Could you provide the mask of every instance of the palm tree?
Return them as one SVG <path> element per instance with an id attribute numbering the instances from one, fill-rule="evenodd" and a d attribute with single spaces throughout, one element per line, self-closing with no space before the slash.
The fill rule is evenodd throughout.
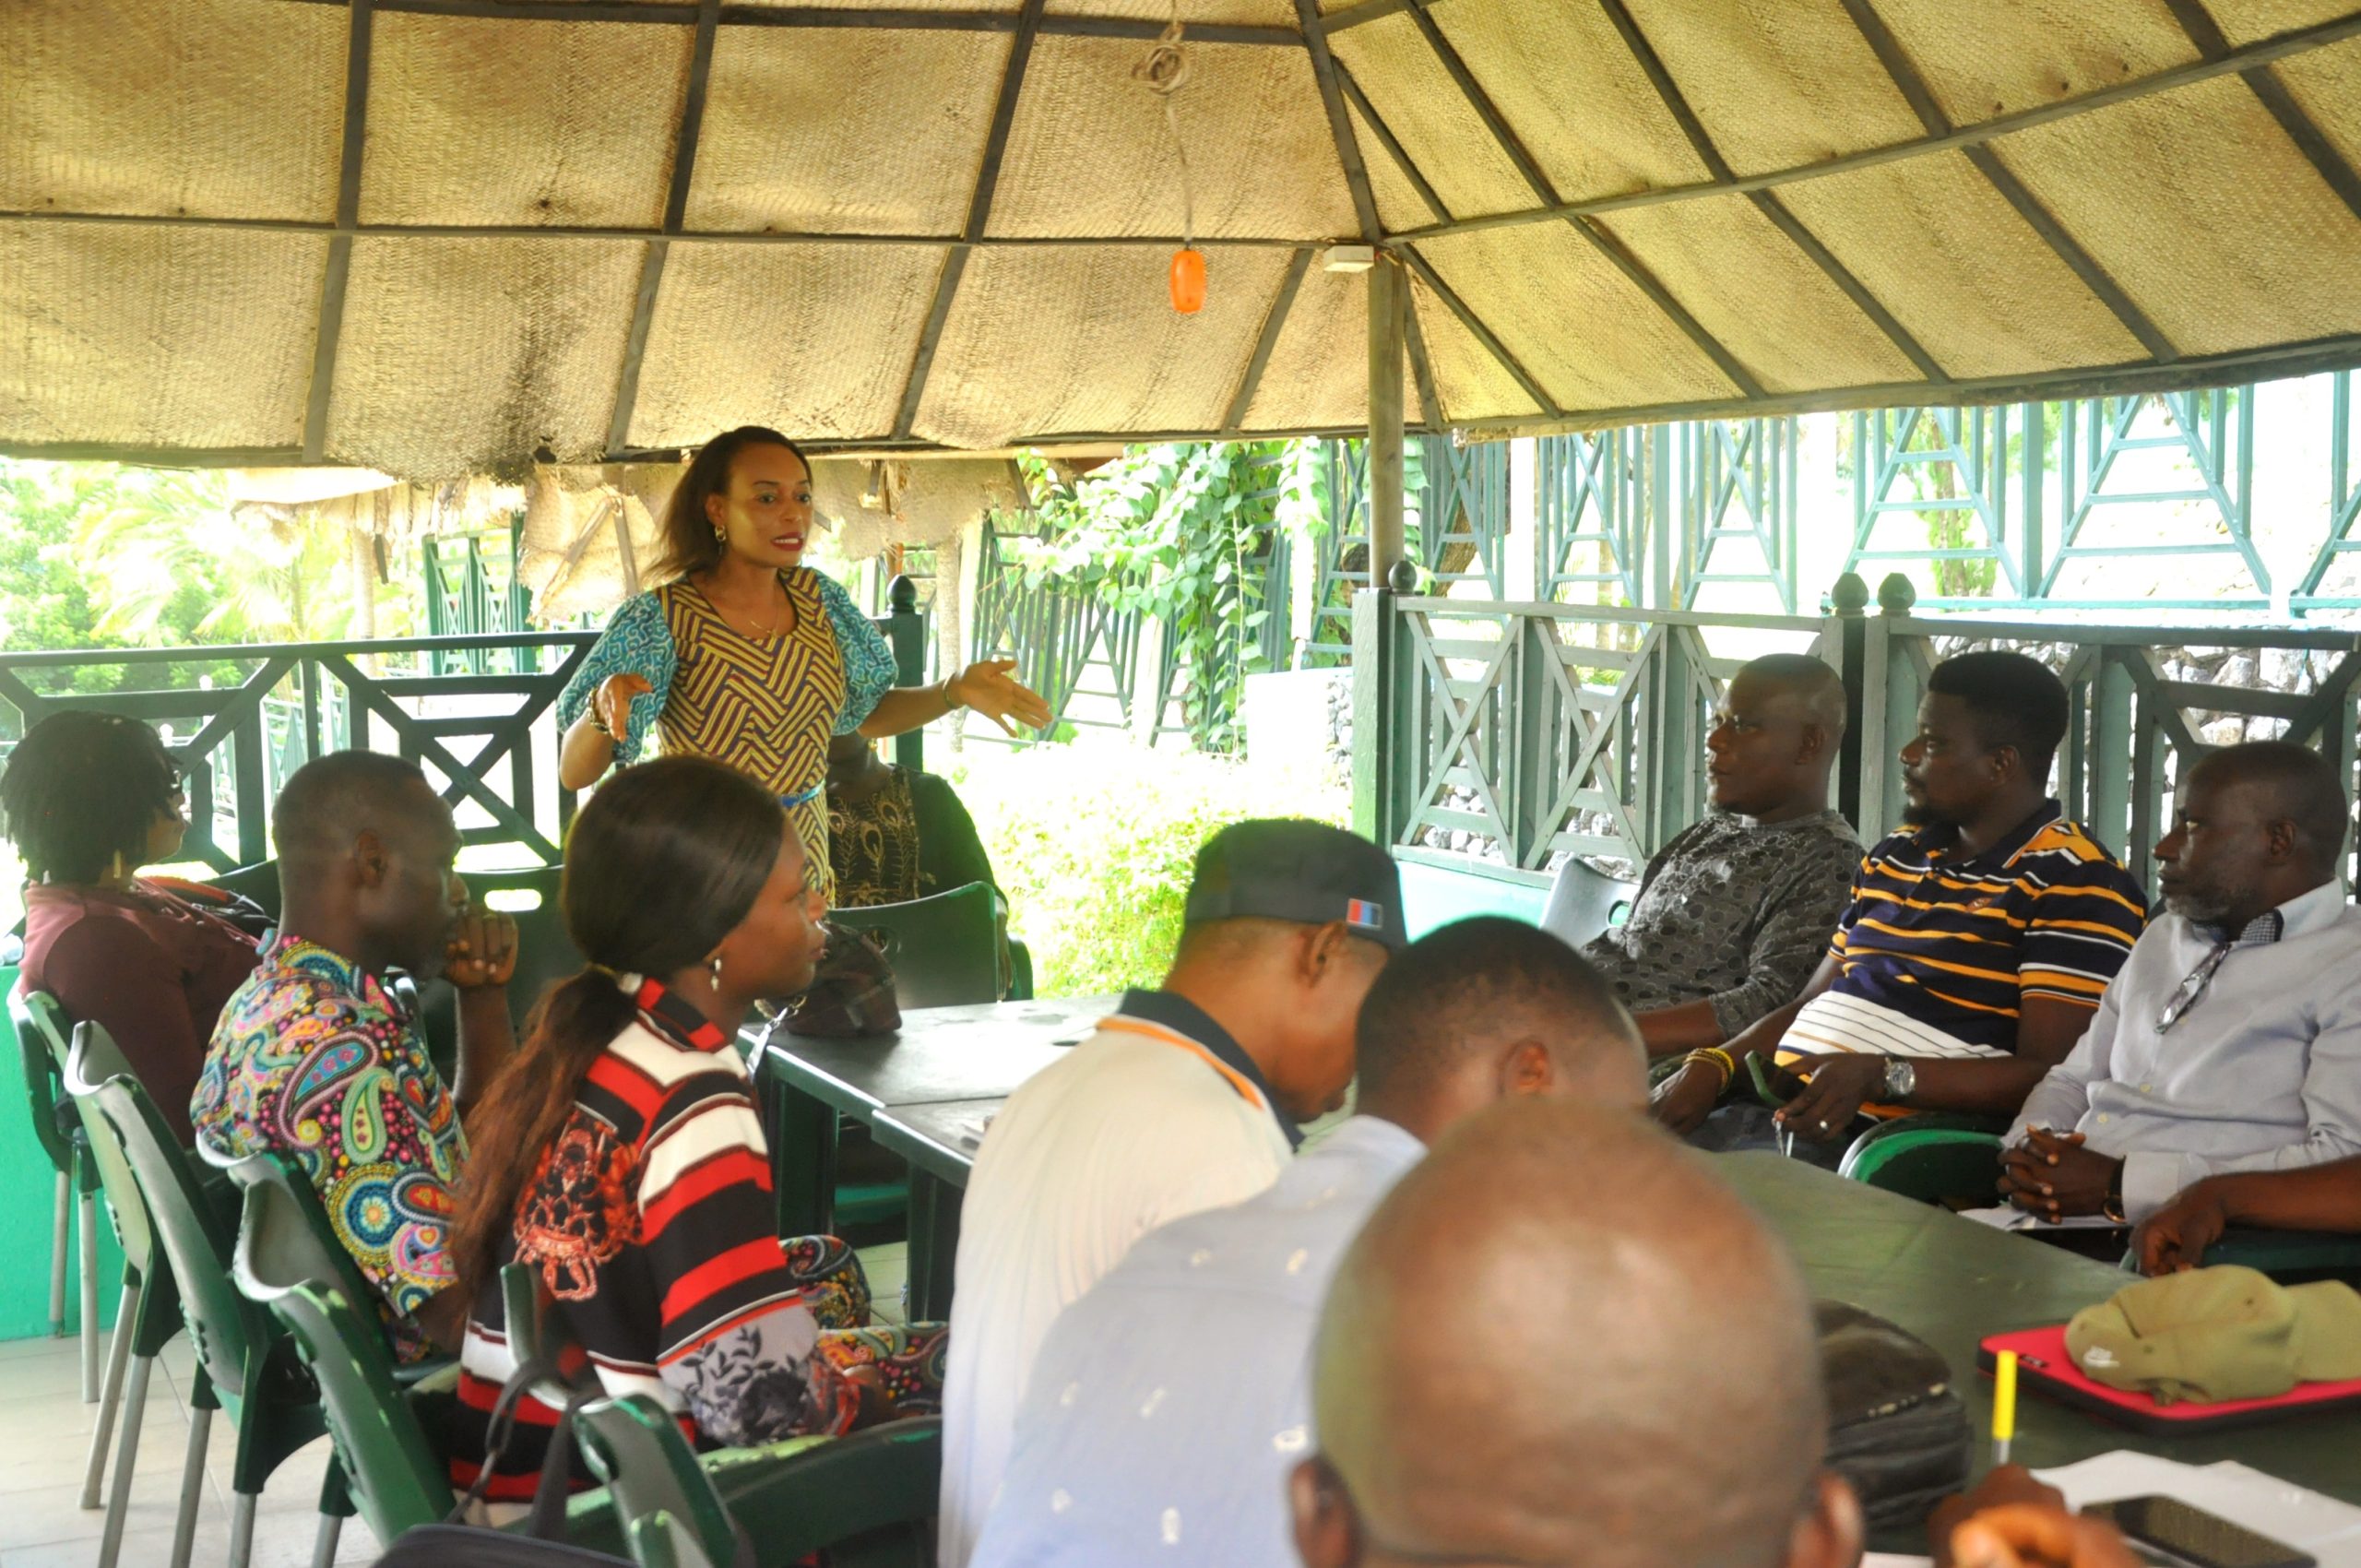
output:
<path id="1" fill-rule="evenodd" d="M 343 531 L 307 518 L 293 521 L 233 513 L 223 474 L 170 471 L 125 476 L 113 505 L 87 517 L 78 534 L 77 549 L 92 574 L 102 629 L 145 642 L 152 640 L 177 599 L 193 588 L 202 591 L 208 607 L 194 630 L 202 641 L 239 642 L 326 641 L 343 634 L 353 613 L 343 568 L 350 550 Z"/>

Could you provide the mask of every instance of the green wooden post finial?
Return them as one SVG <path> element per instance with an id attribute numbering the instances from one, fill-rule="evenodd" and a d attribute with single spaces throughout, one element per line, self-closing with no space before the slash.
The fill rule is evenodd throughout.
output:
<path id="1" fill-rule="evenodd" d="M 918 598 L 917 584 L 906 574 L 896 574 L 888 585 L 887 596 L 890 610 L 896 614 L 911 613 L 917 609 Z"/>
<path id="2" fill-rule="evenodd" d="M 1857 573 L 1847 571 L 1836 580 L 1830 592 L 1830 601 L 1835 612 L 1841 615 L 1857 616 L 1862 614 L 1869 601 L 1869 594 L 1866 582 Z"/>
<path id="3" fill-rule="evenodd" d="M 1406 556 L 1395 560 L 1387 574 L 1387 586 L 1396 595 L 1408 597 L 1418 592 L 1419 573 L 1417 564 Z"/>
<path id="4" fill-rule="evenodd" d="M 1896 616 L 1907 614 L 1916 602 L 1916 590 L 1909 579 L 1900 572 L 1888 575 L 1880 583 L 1878 591 L 1878 601 L 1882 613 Z"/>

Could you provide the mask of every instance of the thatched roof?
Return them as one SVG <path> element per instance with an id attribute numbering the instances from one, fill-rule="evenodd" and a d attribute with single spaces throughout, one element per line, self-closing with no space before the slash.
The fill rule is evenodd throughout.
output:
<path id="1" fill-rule="evenodd" d="M 1365 419 L 1364 279 L 1321 266 L 1321 246 L 1376 240 L 1413 271 L 1411 422 L 1496 429 L 2243 378 L 2361 359 L 2361 13 L 2331 0 L 1180 0 L 1192 74 L 1174 100 L 1212 291 L 1200 315 L 1169 309 L 1164 271 L 1182 225 L 1180 169 L 1160 101 L 1133 75 L 1171 0 L 898 0 L 895 10 L 711 0 L 183 0 L 107 5 L 18 3 L 0 7 L 0 448 L 241 462 L 343 461 L 413 479 L 669 450 L 752 418 L 841 448 L 991 447 L 1062 438 L 1338 430 Z"/>

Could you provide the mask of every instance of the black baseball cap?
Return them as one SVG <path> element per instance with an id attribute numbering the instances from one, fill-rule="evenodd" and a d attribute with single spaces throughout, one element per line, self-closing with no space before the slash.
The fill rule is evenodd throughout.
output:
<path id="1" fill-rule="evenodd" d="M 1245 916 L 1313 924 L 1342 921 L 1355 932 L 1394 952 L 1407 943 L 1398 873 L 1391 857 L 1382 849 L 1347 830 L 1309 819 L 1256 819 L 1233 824 L 1217 831 L 1198 851 L 1184 909 L 1184 925 Z"/>

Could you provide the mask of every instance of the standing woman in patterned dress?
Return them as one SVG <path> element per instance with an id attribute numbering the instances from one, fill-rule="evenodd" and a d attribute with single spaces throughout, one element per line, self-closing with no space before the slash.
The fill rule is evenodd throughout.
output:
<path id="1" fill-rule="evenodd" d="M 766 427 L 746 426 L 720 434 L 698 452 L 666 506 L 659 573 L 674 579 L 622 604 L 561 698 L 561 782 L 571 790 L 590 787 L 613 765 L 638 761 L 652 726 L 666 754 L 709 756 L 751 775 L 786 805 L 823 891 L 833 904 L 823 787 L 828 742 L 836 734 L 894 735 L 916 729 L 964 706 L 1014 731 L 1009 720 L 1044 727 L 1051 717 L 1042 698 L 1009 677 L 1014 661 L 984 660 L 928 687 L 894 688 L 895 663 L 884 638 L 839 585 L 801 562 L 814 517 L 811 466 L 792 442 Z"/>

